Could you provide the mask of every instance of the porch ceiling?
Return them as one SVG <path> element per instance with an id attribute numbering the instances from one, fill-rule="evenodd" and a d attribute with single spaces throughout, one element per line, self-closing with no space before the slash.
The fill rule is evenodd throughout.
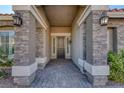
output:
<path id="1" fill-rule="evenodd" d="M 73 21 L 77 14 L 79 9 L 79 6 L 73 5 L 45 5 L 43 6 L 42 6 L 46 15 L 46 17 L 47 17 L 49 22 L 51 26 L 71 26 Z"/>

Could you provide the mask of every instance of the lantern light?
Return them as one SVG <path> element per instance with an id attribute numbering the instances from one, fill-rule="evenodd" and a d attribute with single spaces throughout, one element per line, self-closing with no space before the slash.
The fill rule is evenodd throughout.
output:
<path id="1" fill-rule="evenodd" d="M 14 23 L 12 23 L 16 26 L 21 26 L 22 24 L 22 19 L 19 13 L 15 13 L 17 14 L 13 15 Z"/>
<path id="2" fill-rule="evenodd" d="M 109 18 L 105 12 L 103 12 L 101 16 L 99 22 L 100 20 L 100 25 L 102 26 L 106 26 L 108 24 L 108 20 Z"/>

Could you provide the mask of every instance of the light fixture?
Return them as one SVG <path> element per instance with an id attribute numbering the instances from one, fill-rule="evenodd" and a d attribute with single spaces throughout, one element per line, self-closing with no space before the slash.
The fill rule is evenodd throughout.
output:
<path id="1" fill-rule="evenodd" d="M 17 14 L 13 15 L 14 23 L 12 23 L 16 26 L 21 26 L 22 24 L 22 19 L 20 14 L 19 13 L 15 13 Z"/>
<path id="2" fill-rule="evenodd" d="M 100 22 L 101 27 L 102 26 L 106 26 L 108 23 L 109 16 L 108 18 L 107 13 L 103 12 L 99 20 Z"/>

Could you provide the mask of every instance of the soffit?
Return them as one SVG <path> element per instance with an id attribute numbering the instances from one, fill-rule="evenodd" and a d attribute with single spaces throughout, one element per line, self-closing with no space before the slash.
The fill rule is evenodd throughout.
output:
<path id="1" fill-rule="evenodd" d="M 46 6 L 42 6 L 47 17 L 49 21 L 51 26 L 71 26 L 73 21 L 76 16 L 78 12 L 79 6 L 73 5 L 44 5 Z"/>

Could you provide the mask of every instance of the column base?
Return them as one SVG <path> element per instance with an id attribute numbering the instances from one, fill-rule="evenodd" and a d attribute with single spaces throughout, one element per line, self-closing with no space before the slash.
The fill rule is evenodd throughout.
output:
<path id="1" fill-rule="evenodd" d="M 107 77 L 109 74 L 109 66 L 107 65 L 93 65 L 85 61 L 84 62 L 84 71 L 86 72 L 84 72 L 86 75 L 89 82 L 92 82 L 90 83 L 94 86 L 101 86 L 106 85 L 106 84 L 108 81 L 108 77 Z"/>
<path id="2" fill-rule="evenodd" d="M 36 74 L 36 72 L 35 72 L 29 76 L 18 76 L 14 77 L 14 84 L 21 86 L 30 86 L 32 82 L 35 78 Z"/>
<path id="3" fill-rule="evenodd" d="M 38 57 L 37 56 L 36 61 L 38 65 L 38 69 L 44 69 L 46 65 L 48 62 L 47 57 L 42 57 L 44 58 Z"/>
<path id="4" fill-rule="evenodd" d="M 29 86 L 35 78 L 37 69 L 37 62 L 33 62 L 35 63 L 25 66 L 13 66 L 12 69 L 12 75 L 14 78 L 14 84 L 26 86 Z"/>
<path id="5" fill-rule="evenodd" d="M 108 83 L 108 79 L 107 75 L 92 75 L 86 71 L 85 73 L 89 82 L 95 87 L 99 86 L 103 86 L 106 85 L 107 81 Z"/>

